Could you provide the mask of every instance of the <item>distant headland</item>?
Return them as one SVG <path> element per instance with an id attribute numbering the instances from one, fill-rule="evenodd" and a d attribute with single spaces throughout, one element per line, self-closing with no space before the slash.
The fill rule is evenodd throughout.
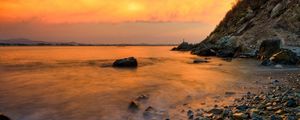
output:
<path id="1" fill-rule="evenodd" d="M 149 44 L 145 43 L 127 44 L 122 44 L 124 43 L 116 44 L 89 44 L 85 43 L 69 42 L 55 42 L 37 41 L 24 38 L 14 38 L 12 39 L 0 39 L 0 46 L 176 46 L 179 44 Z"/>

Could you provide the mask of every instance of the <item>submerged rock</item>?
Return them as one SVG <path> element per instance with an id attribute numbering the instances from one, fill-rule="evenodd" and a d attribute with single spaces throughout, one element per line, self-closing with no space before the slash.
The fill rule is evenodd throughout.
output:
<path id="1" fill-rule="evenodd" d="M 150 96 L 146 95 L 143 94 L 139 96 L 134 100 L 138 101 L 142 101 L 147 100 L 150 98 L 148 97 Z"/>
<path id="2" fill-rule="evenodd" d="M 130 58 L 125 58 L 116 60 L 113 64 L 113 67 L 125 67 L 134 68 L 138 66 L 138 64 L 137 59 L 133 57 L 128 57 Z"/>
<path id="3" fill-rule="evenodd" d="M 195 63 L 208 63 L 210 61 L 203 59 L 196 59 L 192 62 Z"/>
<path id="4" fill-rule="evenodd" d="M 129 110 L 133 111 L 137 111 L 139 108 L 139 106 L 137 102 L 133 101 L 131 101 L 128 107 Z"/>
<path id="5" fill-rule="evenodd" d="M 150 106 L 148 107 L 147 107 L 143 113 L 143 116 L 145 120 L 155 120 L 153 119 L 158 120 L 165 120 L 169 119 L 169 116 L 167 112 L 163 111 L 161 111 L 151 106 Z"/>
<path id="6" fill-rule="evenodd" d="M 157 110 L 150 106 L 147 108 L 146 108 L 143 114 L 144 117 L 150 117 L 154 114 L 156 114 Z"/>

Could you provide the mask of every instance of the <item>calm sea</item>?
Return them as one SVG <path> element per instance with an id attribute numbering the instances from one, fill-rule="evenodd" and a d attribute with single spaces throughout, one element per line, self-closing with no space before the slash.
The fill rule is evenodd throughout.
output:
<path id="1" fill-rule="evenodd" d="M 169 118 L 174 119 L 186 119 L 186 113 L 181 114 L 183 109 L 195 109 L 198 107 L 205 108 L 216 104 L 220 106 L 225 105 L 233 100 L 233 97 L 224 95 L 227 91 L 236 93 L 233 95 L 239 95 L 252 88 L 252 83 L 251 79 L 253 75 L 251 71 L 257 66 L 257 63 L 250 60 L 234 60 L 230 62 L 217 58 L 211 58 L 209 63 L 193 64 L 193 60 L 201 57 L 194 56 L 187 52 L 177 52 L 169 51 L 173 46 L 149 46 L 117 47 L 112 46 L 108 47 L 0 47 L 0 111 L 15 120 L 136 120 L 145 119 L 142 112 L 150 105 L 158 111 L 157 119 Z M 136 69 L 120 69 L 109 67 L 115 59 L 133 56 L 138 59 L 139 67 Z M 129 103 L 139 95 L 148 95 L 149 99 L 140 104 L 140 110 L 136 112 L 132 112 L 128 110 Z"/>

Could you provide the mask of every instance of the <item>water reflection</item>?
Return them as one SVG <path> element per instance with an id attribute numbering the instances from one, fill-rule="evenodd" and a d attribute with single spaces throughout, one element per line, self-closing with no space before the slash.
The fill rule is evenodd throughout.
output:
<path id="1" fill-rule="evenodd" d="M 233 91 L 237 93 L 242 93 L 244 89 L 238 84 L 244 84 L 251 72 L 253 61 L 236 61 L 228 62 L 215 58 L 211 59 L 211 62 L 202 64 L 191 64 L 196 57 L 186 53 L 169 51 L 170 47 L 2 47 L 0 50 L 0 80 L 2 87 L 0 87 L 0 111 L 13 118 L 19 120 L 57 120 L 61 119 L 66 120 L 97 120 L 130 119 L 143 119 L 142 111 L 151 106 L 163 111 L 171 117 L 179 118 L 180 108 L 184 103 L 192 103 L 194 107 L 205 107 L 215 103 L 216 97 L 221 105 L 231 101 L 229 97 L 224 97 L 224 91 Z M 138 69 L 118 69 L 109 67 L 114 59 L 127 57 L 129 56 L 135 56 L 140 63 Z M 136 113 L 132 113 L 127 110 L 129 102 L 141 94 L 146 94 L 150 96 L 149 99 L 140 106 L 140 111 Z"/>

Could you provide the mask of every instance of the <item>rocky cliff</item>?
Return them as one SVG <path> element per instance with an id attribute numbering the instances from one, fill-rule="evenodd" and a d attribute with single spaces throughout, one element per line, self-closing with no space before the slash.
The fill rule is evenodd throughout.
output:
<path id="1" fill-rule="evenodd" d="M 300 0 L 240 0 L 226 15 L 225 17 L 210 35 L 203 41 L 195 46 L 195 48 L 199 47 L 203 47 L 204 44 L 209 46 L 213 45 L 222 47 L 225 44 L 230 47 L 235 47 L 239 46 L 243 48 L 243 50 L 249 50 L 258 49 L 262 41 L 268 39 L 280 39 L 285 46 L 300 46 Z"/>
<path id="2" fill-rule="evenodd" d="M 300 0 L 239 0 L 235 6 L 228 12 L 224 18 L 211 34 L 204 40 L 200 43 L 194 45 L 184 42 L 177 47 L 171 50 L 189 51 L 193 54 L 201 56 L 214 56 L 230 58 L 241 57 L 256 57 L 263 61 L 263 65 L 286 64 L 300 64 L 300 59 L 299 55 L 300 47 Z"/>

